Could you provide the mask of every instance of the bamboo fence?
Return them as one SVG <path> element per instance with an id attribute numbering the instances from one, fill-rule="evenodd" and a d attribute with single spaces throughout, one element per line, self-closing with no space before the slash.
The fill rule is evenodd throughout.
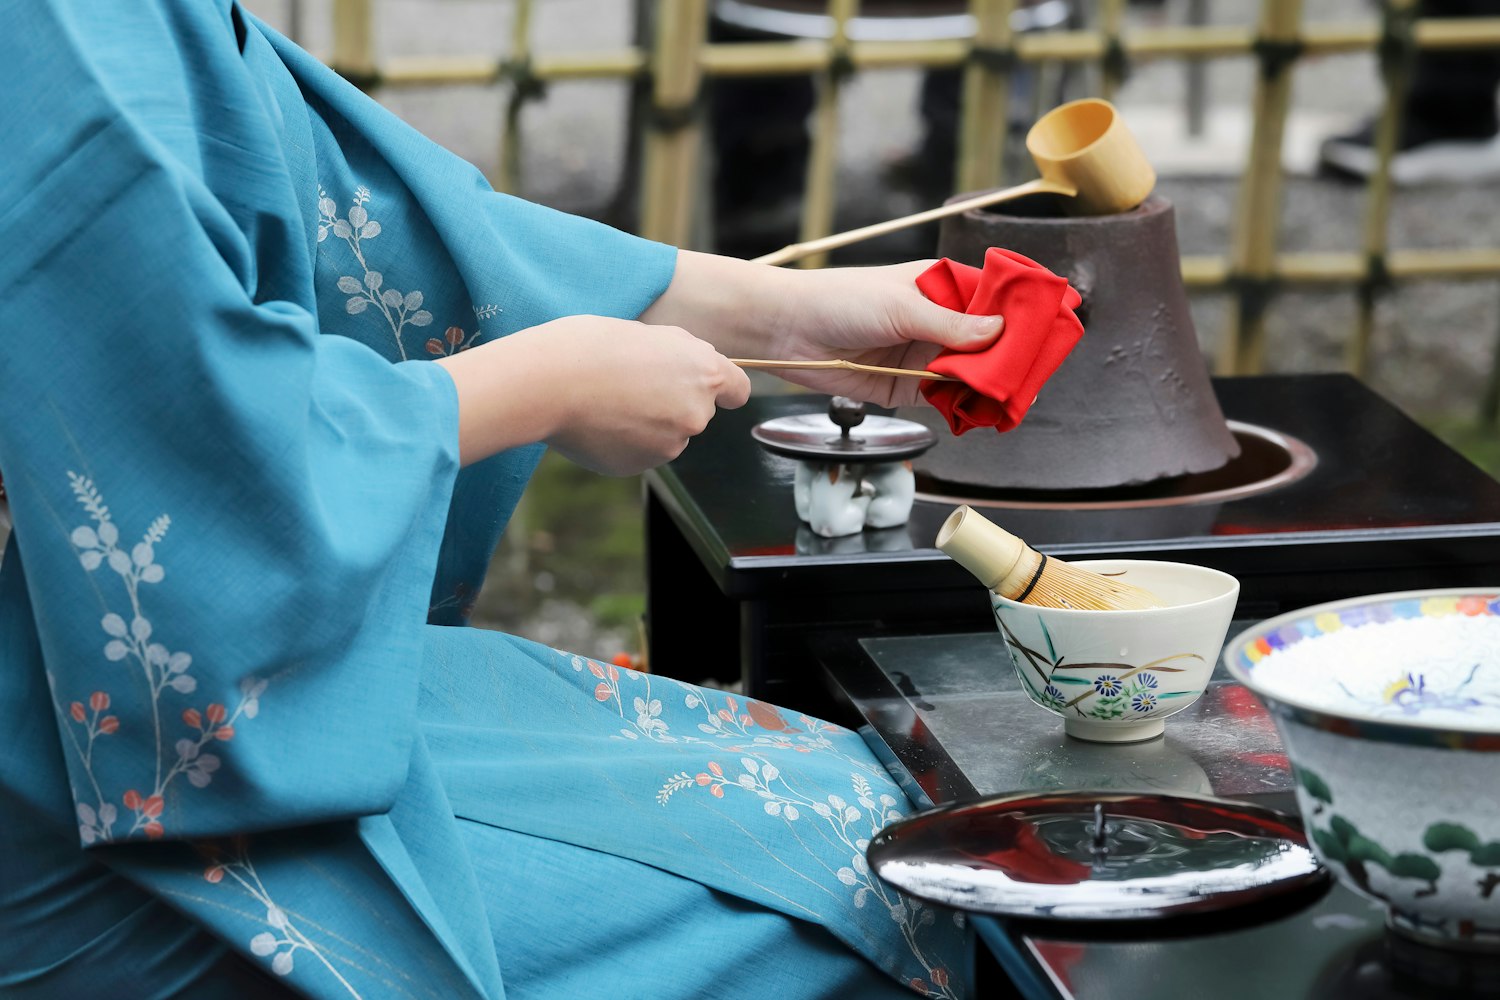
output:
<path id="1" fill-rule="evenodd" d="M 1359 299 L 1358 318 L 1347 344 L 1350 369 L 1365 374 L 1376 302 L 1396 284 L 1421 279 L 1494 279 L 1500 276 L 1500 248 L 1392 249 L 1387 238 L 1392 190 L 1390 164 L 1399 125 L 1399 109 L 1417 53 L 1500 48 L 1500 18 L 1433 19 L 1415 17 L 1416 0 L 1384 0 L 1379 18 L 1354 22 L 1307 21 L 1301 0 L 1262 0 L 1258 20 L 1252 25 L 1196 25 L 1131 28 L 1124 25 L 1124 0 L 1098 0 L 1092 28 L 1017 34 L 1010 25 L 1018 0 L 971 0 L 973 37 L 947 40 L 867 41 L 851 39 L 846 27 L 859 13 L 859 0 L 826 0 L 835 29 L 826 41 L 707 43 L 708 0 L 654 0 L 647 45 L 583 52 L 536 52 L 528 36 L 535 0 L 516 0 L 510 53 L 501 59 L 466 55 L 375 58 L 375 0 L 335 0 L 332 66 L 363 88 L 499 83 L 511 88 L 503 126 L 498 188 L 515 191 L 519 181 L 519 109 L 552 82 L 588 79 L 644 80 L 651 96 L 643 122 L 640 234 L 679 246 L 689 244 L 698 202 L 705 80 L 727 77 L 812 75 L 819 83 L 800 240 L 828 235 L 833 219 L 836 136 L 842 86 L 851 73 L 897 68 L 960 68 L 964 76 L 956 190 L 996 188 L 1001 181 L 1011 74 L 1017 66 L 1048 63 L 1094 64 L 1104 96 L 1114 93 L 1128 65 L 1162 59 L 1201 61 L 1252 55 L 1260 66 L 1252 99 L 1253 127 L 1228 254 L 1184 256 L 1181 269 L 1188 288 L 1224 292 L 1234 299 L 1225 349 L 1219 355 L 1223 373 L 1254 373 L 1264 365 L 1267 304 L 1282 289 L 1314 286 L 1352 288 Z M 1282 181 L 1281 153 L 1295 67 L 1305 57 L 1372 51 L 1379 55 L 1385 98 L 1377 127 L 1378 169 L 1367 188 L 1362 246 L 1346 252 L 1288 253 L 1277 249 Z M 1497 358 L 1483 406 L 1490 421 L 1500 407 L 1500 365 Z"/>

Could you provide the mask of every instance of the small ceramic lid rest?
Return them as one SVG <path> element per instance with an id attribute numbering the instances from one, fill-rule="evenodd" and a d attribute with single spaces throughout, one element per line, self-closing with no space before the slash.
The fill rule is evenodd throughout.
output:
<path id="1" fill-rule="evenodd" d="M 921 454 L 937 443 L 937 435 L 930 429 L 913 421 L 865 413 L 862 403 L 842 397 L 832 397 L 828 414 L 814 413 L 777 417 L 757 425 L 750 431 L 755 440 L 772 453 L 799 460 L 826 463 L 884 463 L 908 460 Z"/>
<path id="2" fill-rule="evenodd" d="M 877 875 L 916 898 L 971 912 L 1028 920 L 1105 922 L 1148 920 L 1206 913 L 1267 902 L 1283 895 L 1324 885 L 1330 876 L 1307 845 L 1298 819 L 1242 802 L 1185 796 L 1081 791 L 1015 794 L 927 811 L 884 829 L 870 843 L 866 857 Z"/>

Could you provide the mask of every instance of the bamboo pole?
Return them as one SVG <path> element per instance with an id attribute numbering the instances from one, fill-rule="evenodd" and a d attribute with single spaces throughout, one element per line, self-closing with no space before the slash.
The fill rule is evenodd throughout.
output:
<path id="1" fill-rule="evenodd" d="M 1500 248 L 1463 248 L 1448 249 L 1392 251 L 1388 256 L 1388 270 L 1394 280 L 1423 279 L 1479 279 L 1500 276 Z"/>
<path id="2" fill-rule="evenodd" d="M 698 166 L 703 130 L 697 105 L 703 79 L 698 54 L 704 42 L 707 24 L 707 0 L 660 0 L 655 12 L 654 47 L 651 55 L 652 95 L 644 151 L 641 236 L 678 246 L 687 244 L 698 185 Z"/>
<path id="3" fill-rule="evenodd" d="M 834 33 L 827 46 L 830 63 L 821 80 L 813 120 L 812 143 L 808 159 L 799 241 L 811 241 L 832 232 L 836 201 L 835 188 L 839 131 L 838 110 L 841 90 L 849 68 L 847 64 L 847 24 L 858 12 L 859 0 L 828 0 L 828 14 L 834 21 Z M 802 259 L 797 266 L 811 269 L 825 266 L 827 253 L 817 253 Z"/>
<path id="4" fill-rule="evenodd" d="M 1480 425 L 1492 431 L 1500 427 L 1500 324 L 1497 324 L 1497 335 L 1494 341 L 1490 370 L 1480 403 L 1478 416 Z"/>
<path id="5" fill-rule="evenodd" d="M 1107 100 L 1112 100 L 1123 82 L 1125 73 L 1125 54 L 1121 38 L 1125 5 L 1125 0 L 1100 0 L 1100 31 L 1104 44 L 1104 55 L 1101 61 L 1101 81 L 1100 96 Z"/>
<path id="6" fill-rule="evenodd" d="M 638 48 L 532 54 L 524 43 L 530 0 L 519 0 L 512 51 L 529 54 L 534 82 L 632 77 L 653 69 L 655 107 L 676 109 L 653 117 L 677 127 L 655 128 L 645 158 L 665 166 L 649 174 L 642 200 L 652 205 L 648 229 L 678 239 L 687 232 L 700 139 L 687 111 L 704 77 L 825 73 L 836 63 L 855 69 L 966 66 L 968 78 L 983 80 L 992 108 L 1005 106 L 995 93 L 1008 85 L 1004 64 L 1098 60 L 1117 50 L 1135 61 L 1243 56 L 1267 39 L 1308 55 L 1369 51 L 1383 41 L 1382 25 L 1372 21 L 1267 22 L 1301 6 L 1298 0 L 1267 0 L 1259 27 L 1201 25 L 1122 30 L 1114 50 L 1107 30 L 1063 31 L 1013 36 L 1008 15 L 1015 0 L 973 0 L 981 23 L 974 45 L 963 39 L 844 43 L 842 58 L 829 45 L 808 42 L 702 43 L 707 0 L 662 0 L 653 58 Z M 1268 150 L 1260 137 L 1275 122 L 1262 111 L 1278 94 L 1264 83 L 1257 91 L 1257 147 L 1239 201 L 1235 239 L 1230 256 L 1184 256 L 1181 273 L 1190 289 L 1259 290 L 1258 308 L 1272 285 L 1369 286 L 1386 241 L 1390 186 L 1382 180 L 1370 187 L 1361 252 L 1274 253 L 1277 202 L 1280 197 L 1280 149 Z M 433 55 L 376 59 L 372 0 L 333 0 L 333 66 L 361 87 L 490 83 L 507 74 L 506 64 L 486 55 Z M 1500 276 L 1500 246 L 1474 249 L 1391 250 L 1382 254 L 1390 280 L 1492 280 Z M 1412 25 L 1412 44 L 1419 51 L 1469 51 L 1500 46 L 1500 18 L 1418 18 Z M 965 118 L 969 148 L 984 148 L 979 130 L 1000 131 L 988 162 L 960 163 L 960 189 L 980 189 L 998 182 L 1005 114 Z M 1237 350 L 1224 368 L 1259 362 L 1242 295 L 1231 331 Z M 1349 348 L 1357 371 L 1368 348 L 1368 324 Z M 516 168 L 502 160 L 502 187 L 516 183 Z M 659 39 L 689 39 L 685 51 Z M 1278 165 L 1270 184 L 1253 178 L 1268 177 L 1271 164 Z M 993 182 L 980 181 L 983 169 L 993 169 Z M 1104 0 L 1108 13 L 1117 0 Z"/>
<path id="7" fill-rule="evenodd" d="M 533 55 L 533 73 L 537 79 L 546 82 L 550 81 L 604 79 L 629 79 L 647 74 L 650 65 L 647 53 L 640 49 L 634 48 L 615 52 L 595 53 L 563 53 L 550 55 L 538 54 Z"/>
<path id="8" fill-rule="evenodd" d="M 1455 249 L 1391 250 L 1386 256 L 1386 272 L 1393 282 L 1404 282 L 1426 280 L 1491 280 L 1500 277 L 1500 248 Z M 1270 273 L 1273 283 L 1337 288 L 1355 285 L 1366 278 L 1368 262 L 1363 254 L 1356 252 L 1295 252 L 1276 255 Z M 1230 258 L 1217 255 L 1185 255 L 1181 267 L 1184 283 L 1190 288 L 1207 291 L 1231 288 L 1232 271 Z"/>
<path id="9" fill-rule="evenodd" d="M 516 0 L 508 65 L 512 71 L 512 85 L 502 124 L 498 189 L 513 194 L 520 190 L 521 161 L 522 148 L 520 126 L 520 115 L 526 101 L 532 96 L 530 31 L 533 9 L 533 0 Z"/>
<path id="10" fill-rule="evenodd" d="M 493 57 L 474 55 L 427 55 L 423 56 L 391 56 L 382 61 L 376 74 L 380 87 L 387 88 L 463 85 L 492 85 L 504 76 L 504 62 Z"/>
<path id="11" fill-rule="evenodd" d="M 1493 47 L 1500 42 L 1500 17 L 1480 18 L 1427 18 L 1416 20 L 1414 27 L 1414 34 L 1418 47 L 1424 50 L 1464 50 Z"/>
<path id="12" fill-rule="evenodd" d="M 705 46 L 700 55 L 705 74 L 717 77 L 750 77 L 784 75 L 808 75 L 827 72 L 833 61 L 828 44 L 809 41 L 783 42 L 720 42 Z M 913 55 L 904 44 L 900 49 L 903 56 Z M 852 54 L 852 43 L 845 48 Z"/>
<path id="13" fill-rule="evenodd" d="M 957 191 L 975 191 L 999 186 L 1002 180 L 1004 145 L 1009 123 L 1010 68 L 1015 55 L 1011 22 L 1016 0 L 970 0 L 976 28 L 968 63 L 964 70 L 962 116 L 958 146 Z"/>
<path id="14" fill-rule="evenodd" d="M 1207 65 L 1204 60 L 1195 58 L 1185 60 L 1184 74 L 1187 127 L 1188 136 L 1199 138 L 1204 132 L 1207 97 Z M 1208 21 L 1208 0 L 1188 0 L 1186 16 L 1189 26 L 1202 27 Z"/>
<path id="15" fill-rule="evenodd" d="M 709 77 L 803 75 L 825 72 L 832 62 L 826 44 L 802 42 L 755 42 L 706 44 L 699 49 L 701 71 Z M 1198 27 L 1171 26 L 1125 30 L 1120 37 L 1121 48 L 1132 63 L 1175 58 L 1206 59 L 1243 56 L 1254 51 L 1255 29 L 1231 24 Z M 384 87 L 493 83 L 502 73 L 503 65 L 491 56 L 455 55 L 391 57 L 366 71 Z M 856 70 L 902 68 L 943 69 L 964 65 L 970 46 L 964 39 L 909 41 L 849 41 L 849 61 Z M 646 71 L 650 60 L 640 48 L 533 54 L 533 75 L 541 82 L 634 77 Z M 1106 55 L 1108 39 L 1099 31 L 1059 31 L 1012 37 L 1013 58 L 1020 63 L 1099 61 Z M 1467 51 L 1500 47 L 1500 18 L 1418 20 L 1413 30 L 1418 48 L 1424 51 Z M 1382 31 L 1377 23 L 1308 23 L 1301 32 L 1302 50 L 1309 56 L 1367 52 L 1379 43 Z M 367 5 L 370 0 L 337 0 L 341 3 Z M 338 58 L 329 61 L 343 68 Z"/>
<path id="16" fill-rule="evenodd" d="M 1370 346 L 1374 331 L 1376 307 L 1385 282 L 1384 261 L 1387 248 L 1392 185 L 1391 163 L 1397 147 L 1399 130 L 1404 119 L 1403 108 L 1413 73 L 1416 53 L 1412 43 L 1411 23 L 1416 9 L 1415 0 L 1385 0 L 1384 9 L 1386 44 L 1381 51 L 1381 72 L 1385 89 L 1385 102 L 1376 125 L 1374 137 L 1376 169 L 1367 182 L 1367 200 L 1363 234 L 1363 248 L 1366 260 L 1366 273 L 1358 288 L 1358 310 L 1355 329 L 1346 346 L 1347 364 L 1351 371 L 1361 377 L 1369 376 Z"/>
<path id="17" fill-rule="evenodd" d="M 305 47 L 305 8 L 302 0 L 289 0 L 287 7 L 287 16 L 288 26 L 286 34 L 289 40 L 298 45 Z"/>
<path id="18" fill-rule="evenodd" d="M 334 0 L 333 10 L 334 26 L 331 65 L 336 71 L 363 89 L 371 87 L 377 79 L 377 69 L 374 48 L 374 20 L 371 0 Z"/>
<path id="19" fill-rule="evenodd" d="M 1234 276 L 1239 282 L 1225 346 L 1217 361 L 1222 374 L 1257 374 L 1263 369 L 1265 320 L 1279 227 L 1282 183 L 1282 145 L 1288 113 L 1302 10 L 1301 0 L 1264 0 L 1258 30 L 1262 62 L 1253 99 L 1254 123 L 1246 171 L 1239 194 L 1231 254 Z"/>

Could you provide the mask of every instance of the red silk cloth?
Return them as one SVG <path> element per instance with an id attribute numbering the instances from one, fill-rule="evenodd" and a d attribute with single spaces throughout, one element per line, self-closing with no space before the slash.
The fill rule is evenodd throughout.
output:
<path id="1" fill-rule="evenodd" d="M 1042 388 L 1083 334 L 1083 326 L 1073 311 L 1081 304 L 1081 296 L 1064 279 L 1029 258 L 1005 249 L 989 248 L 982 269 L 943 258 L 919 276 L 916 285 L 931 302 L 972 315 L 1003 315 L 1005 322 L 1003 333 L 989 348 L 975 352 L 945 351 L 927 366 L 929 371 L 959 378 L 958 382 L 925 381 L 921 389 L 925 399 L 945 416 L 956 436 L 976 427 L 992 427 L 1001 432 L 1017 427 Z"/>

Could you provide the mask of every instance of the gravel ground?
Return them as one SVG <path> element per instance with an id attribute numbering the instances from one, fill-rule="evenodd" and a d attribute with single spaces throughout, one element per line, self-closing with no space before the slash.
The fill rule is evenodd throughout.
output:
<path id="1" fill-rule="evenodd" d="M 1494 281 L 1432 281 L 1405 285 L 1379 304 L 1372 383 L 1378 390 L 1424 420 L 1464 420 L 1476 413 L 1500 334 L 1500 289 Z M 1139 66 L 1116 99 L 1126 117 L 1152 121 L 1152 156 L 1165 166 L 1159 190 L 1176 204 L 1183 253 L 1223 253 L 1228 248 L 1244 118 L 1256 71 L 1250 59 L 1213 61 L 1204 78 L 1210 122 L 1229 130 L 1230 141 L 1195 145 L 1178 124 L 1188 79 L 1180 63 Z M 620 82 L 560 83 L 524 111 L 523 195 L 581 215 L 606 216 L 621 187 L 627 124 L 626 87 Z M 928 207 L 889 183 L 887 165 L 912 149 L 921 131 L 916 102 L 919 74 L 896 70 L 860 75 L 850 85 L 841 121 L 838 224 L 843 228 Z M 377 0 L 380 55 L 452 53 L 500 55 L 508 45 L 512 6 L 509 0 Z M 1401 191 L 1391 218 L 1391 245 L 1414 248 L 1489 247 L 1500 245 L 1500 183 Z M 503 95 L 498 86 L 384 91 L 381 100 L 425 133 L 493 175 L 498 164 Z M 1342 367 L 1342 345 L 1356 318 L 1353 293 L 1336 291 L 1284 294 L 1270 309 L 1269 367 L 1278 371 L 1332 370 Z M 1368 112 L 1379 90 L 1373 57 L 1355 54 L 1304 62 L 1297 71 L 1292 132 L 1306 149 L 1288 156 L 1308 160 L 1309 141 Z M 1361 242 L 1364 191 L 1298 172 L 1287 179 L 1281 217 L 1282 250 L 1354 250 Z M 535 6 L 534 47 L 552 52 L 615 48 L 630 42 L 632 27 L 631 0 L 547 0 Z M 633 644 L 628 629 L 602 632 L 563 595 L 554 592 L 546 601 L 554 610 L 506 626 L 591 652 L 604 653 Z M 300 40 L 314 52 L 327 53 L 330 36 L 330 0 L 252 0 L 252 8 L 286 31 L 300 5 Z M 1204 352 L 1215 353 L 1228 311 L 1224 296 L 1199 294 L 1192 303 Z M 1363 0 L 1319 0 L 1306 6 L 1309 20 L 1341 21 L 1373 16 Z M 909 238 L 867 247 L 861 260 L 929 255 L 931 247 Z M 1183 23 L 1185 0 L 1168 0 L 1164 8 L 1131 8 L 1133 22 Z M 1211 20 L 1250 23 L 1258 4 L 1214 0 Z M 1173 174 L 1172 163 L 1191 165 Z"/>

